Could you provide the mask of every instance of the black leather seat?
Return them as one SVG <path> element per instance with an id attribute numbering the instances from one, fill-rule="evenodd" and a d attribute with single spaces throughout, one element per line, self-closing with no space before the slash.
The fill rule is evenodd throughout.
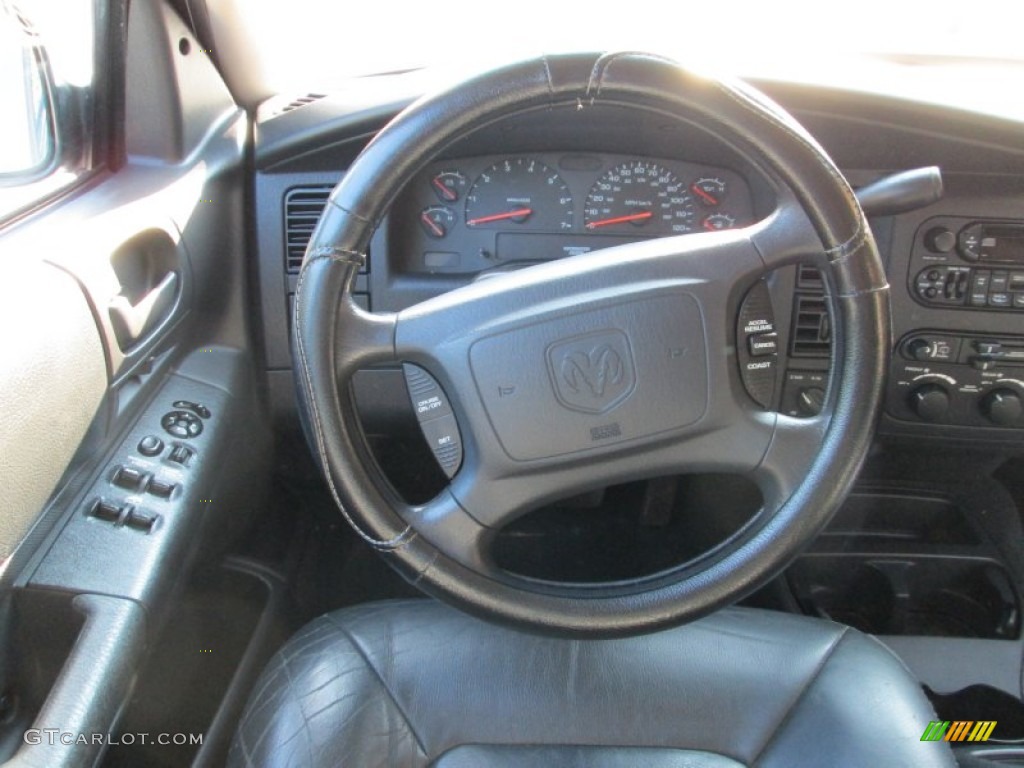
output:
<path id="1" fill-rule="evenodd" d="M 640 637 L 601 641 L 574 641 L 523 634 L 472 619 L 432 600 L 369 604 L 319 617 L 300 632 L 274 657 L 255 688 L 231 750 L 229 766 L 437 766 L 443 768 L 494 766 L 653 767 L 797 766 L 922 767 L 956 765 L 947 744 L 919 741 L 934 713 L 918 685 L 899 660 L 873 638 L 825 621 L 764 611 L 731 608 L 684 627 Z"/>

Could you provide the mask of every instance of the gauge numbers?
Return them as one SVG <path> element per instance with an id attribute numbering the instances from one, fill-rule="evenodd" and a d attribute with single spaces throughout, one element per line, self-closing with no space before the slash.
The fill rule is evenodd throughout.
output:
<path id="1" fill-rule="evenodd" d="M 528 157 L 502 159 L 481 173 L 467 192 L 465 200 L 465 222 L 468 228 L 505 228 L 554 232 L 571 230 L 573 226 L 573 199 L 567 185 L 558 173 L 542 162 Z"/>
<path id="2" fill-rule="evenodd" d="M 685 184 L 663 166 L 644 160 L 632 160 L 608 170 L 591 188 L 584 207 L 584 225 L 587 231 L 646 235 L 682 234 L 694 230 L 695 203 Z"/>

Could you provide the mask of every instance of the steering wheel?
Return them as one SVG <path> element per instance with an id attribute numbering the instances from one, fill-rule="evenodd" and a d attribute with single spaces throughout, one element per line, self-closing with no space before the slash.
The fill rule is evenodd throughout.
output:
<path id="1" fill-rule="evenodd" d="M 745 596 L 780 572 L 822 529 L 845 497 L 870 446 L 890 345 L 888 286 L 872 235 L 851 188 L 821 148 L 791 117 L 752 88 L 697 75 L 664 58 L 634 53 L 545 57 L 496 70 L 414 103 L 379 132 L 336 187 L 310 241 L 297 286 L 294 321 L 300 410 L 332 495 L 351 526 L 414 585 L 469 612 L 535 631 L 585 637 L 633 635 L 696 618 Z M 369 314 L 356 306 L 350 293 L 372 234 L 403 185 L 446 147 L 481 127 L 533 109 L 561 109 L 565 120 L 584 120 L 596 103 L 613 104 L 701 125 L 746 154 L 775 184 L 777 204 L 770 216 L 746 228 L 655 239 L 579 255 L 480 281 L 392 314 Z M 521 514 L 556 498 L 625 481 L 687 471 L 742 472 L 762 490 L 763 507 L 740 531 L 698 559 L 650 576 L 605 584 L 553 584 L 507 573 L 495 565 L 488 552 L 498 530 Z M 736 321 L 742 297 L 766 272 L 804 260 L 822 268 L 833 318 L 831 384 L 823 413 L 813 419 L 793 419 L 757 406 L 742 387 L 736 353 Z M 465 458 L 444 491 L 422 507 L 403 503 L 377 470 L 359 425 L 350 386 L 353 375 L 366 365 L 412 363 L 433 377 L 456 421 Z"/>

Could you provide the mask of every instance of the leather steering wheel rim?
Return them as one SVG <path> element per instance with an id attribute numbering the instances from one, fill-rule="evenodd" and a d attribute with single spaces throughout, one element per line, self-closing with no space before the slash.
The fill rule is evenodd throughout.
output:
<path id="1" fill-rule="evenodd" d="M 376 135 L 334 190 L 310 241 L 296 290 L 294 325 L 297 387 L 303 420 L 333 497 L 354 530 L 412 583 L 468 612 L 530 630 L 583 637 L 628 636 L 691 620 L 733 602 L 777 575 L 824 526 L 845 497 L 870 446 L 890 345 L 888 286 L 873 238 L 851 188 L 818 144 L 784 111 L 748 86 L 703 77 L 659 56 L 623 53 L 545 57 L 498 69 L 411 105 Z M 395 314 L 368 314 L 354 305 L 350 292 L 372 234 L 405 183 L 445 148 L 483 126 L 528 110 L 557 108 L 582 117 L 598 103 L 623 105 L 699 124 L 741 149 L 776 183 L 779 204 L 768 218 L 743 230 L 676 237 L 586 254 L 470 286 Z M 762 489 L 766 506 L 745 529 L 697 562 L 627 583 L 578 586 L 540 584 L 498 571 L 483 553 L 494 527 L 559 487 L 570 493 L 606 478 L 639 477 L 642 469 L 730 469 L 748 473 Z M 694 379 L 695 418 L 660 432 L 641 428 L 652 418 L 635 396 L 622 416 L 626 429 L 637 426 L 635 439 L 600 447 L 582 443 L 555 457 L 513 455 L 508 428 L 476 380 L 483 376 L 487 339 L 545 346 L 595 332 L 621 335 L 639 385 L 651 387 L 664 369 L 649 361 L 645 331 L 668 320 L 687 323 L 692 360 L 709 385 Z M 714 350 L 732 338 L 739 297 L 765 272 L 811 258 L 822 268 L 834 319 L 831 385 L 824 412 L 812 420 L 797 420 L 762 411 L 743 398 L 734 351 L 721 355 Z M 378 474 L 359 426 L 349 382 L 356 371 L 370 364 L 414 362 L 431 372 L 448 394 L 466 445 L 466 463 L 440 497 L 418 508 L 403 503 Z M 672 413 L 674 394 L 658 395 L 661 412 Z M 624 283 L 624 259 L 639 278 Z"/>

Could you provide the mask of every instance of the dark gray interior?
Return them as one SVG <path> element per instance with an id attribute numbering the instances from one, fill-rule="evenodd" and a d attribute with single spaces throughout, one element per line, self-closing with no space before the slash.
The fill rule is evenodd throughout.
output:
<path id="1" fill-rule="evenodd" d="M 408 104 L 405 73 L 368 103 L 343 94 L 280 95 L 259 108 L 239 105 L 205 50 L 209 23 L 175 3 L 111 2 L 101 16 L 105 89 L 94 166 L 72 190 L 0 224 L 5 407 L 0 418 L 3 566 L 0 575 L 0 758 L 24 766 L 223 765 L 253 683 L 274 651 L 311 619 L 337 608 L 424 595 L 389 567 L 345 524 L 300 424 L 293 356 L 294 300 L 307 242 L 331 191 L 376 133 Z M 753 82 L 812 133 L 863 199 L 891 289 L 892 345 L 871 446 L 852 493 L 826 529 L 776 578 L 743 595 L 740 605 L 833 620 L 878 637 L 913 673 L 943 720 L 999 720 L 993 741 L 962 760 L 986 764 L 1024 737 L 1022 605 L 1024 582 L 1024 148 L 1020 122 L 888 96 L 765 80 Z M 410 179 L 380 222 L 349 288 L 355 305 L 372 313 L 398 312 L 474 284 L 485 294 L 488 281 L 541 262 L 570 271 L 574 258 L 600 249 L 687 231 L 741 229 L 765 220 L 783 195 L 774 176 L 744 148 L 695 123 L 680 125 L 611 105 L 590 109 L 584 130 L 556 110 L 535 110 L 487 125 L 448 146 Z M 600 585 L 654 577 L 720 546 L 755 519 L 766 498 L 756 484 L 712 461 L 682 476 L 638 454 L 630 472 L 566 492 L 540 487 L 494 532 L 491 554 L 500 571 L 528 582 Z M 730 323 L 686 340 L 724 358 L 731 375 L 710 383 L 733 387 L 748 411 L 814 424 L 833 396 L 830 286 L 817 263 L 775 269 L 730 303 Z M 431 502 L 471 466 L 478 438 L 448 414 L 454 382 L 424 368 L 424 342 L 409 335 L 403 362 L 365 367 L 353 378 L 352 397 L 378 481 L 410 509 Z M 482 418 L 506 419 L 507 462 L 569 454 L 579 448 L 553 414 L 546 438 L 500 413 L 501 377 L 484 383 L 497 394 Z M 644 206 L 600 200 L 600 184 L 627 168 L 665 177 L 665 217 L 647 216 Z M 487 207 L 519 196 L 530 163 L 555 192 L 552 217 Z M 465 350 L 465 368 L 509 366 L 506 340 Z M 32 728 L 111 735 L 103 741 L 27 743 Z M 203 734 L 202 744 L 152 744 L 121 735 L 162 732 Z M 439 765 L 501 764 L 501 755 L 449 751 Z M 703 411 L 673 410 L 678 423 L 643 425 L 647 432 L 699 423 Z M 526 760 L 590 764 L 589 757 L 544 754 Z M 662 380 L 678 372 L 666 358 Z M 661 312 L 674 322 L 686 308 Z"/>

